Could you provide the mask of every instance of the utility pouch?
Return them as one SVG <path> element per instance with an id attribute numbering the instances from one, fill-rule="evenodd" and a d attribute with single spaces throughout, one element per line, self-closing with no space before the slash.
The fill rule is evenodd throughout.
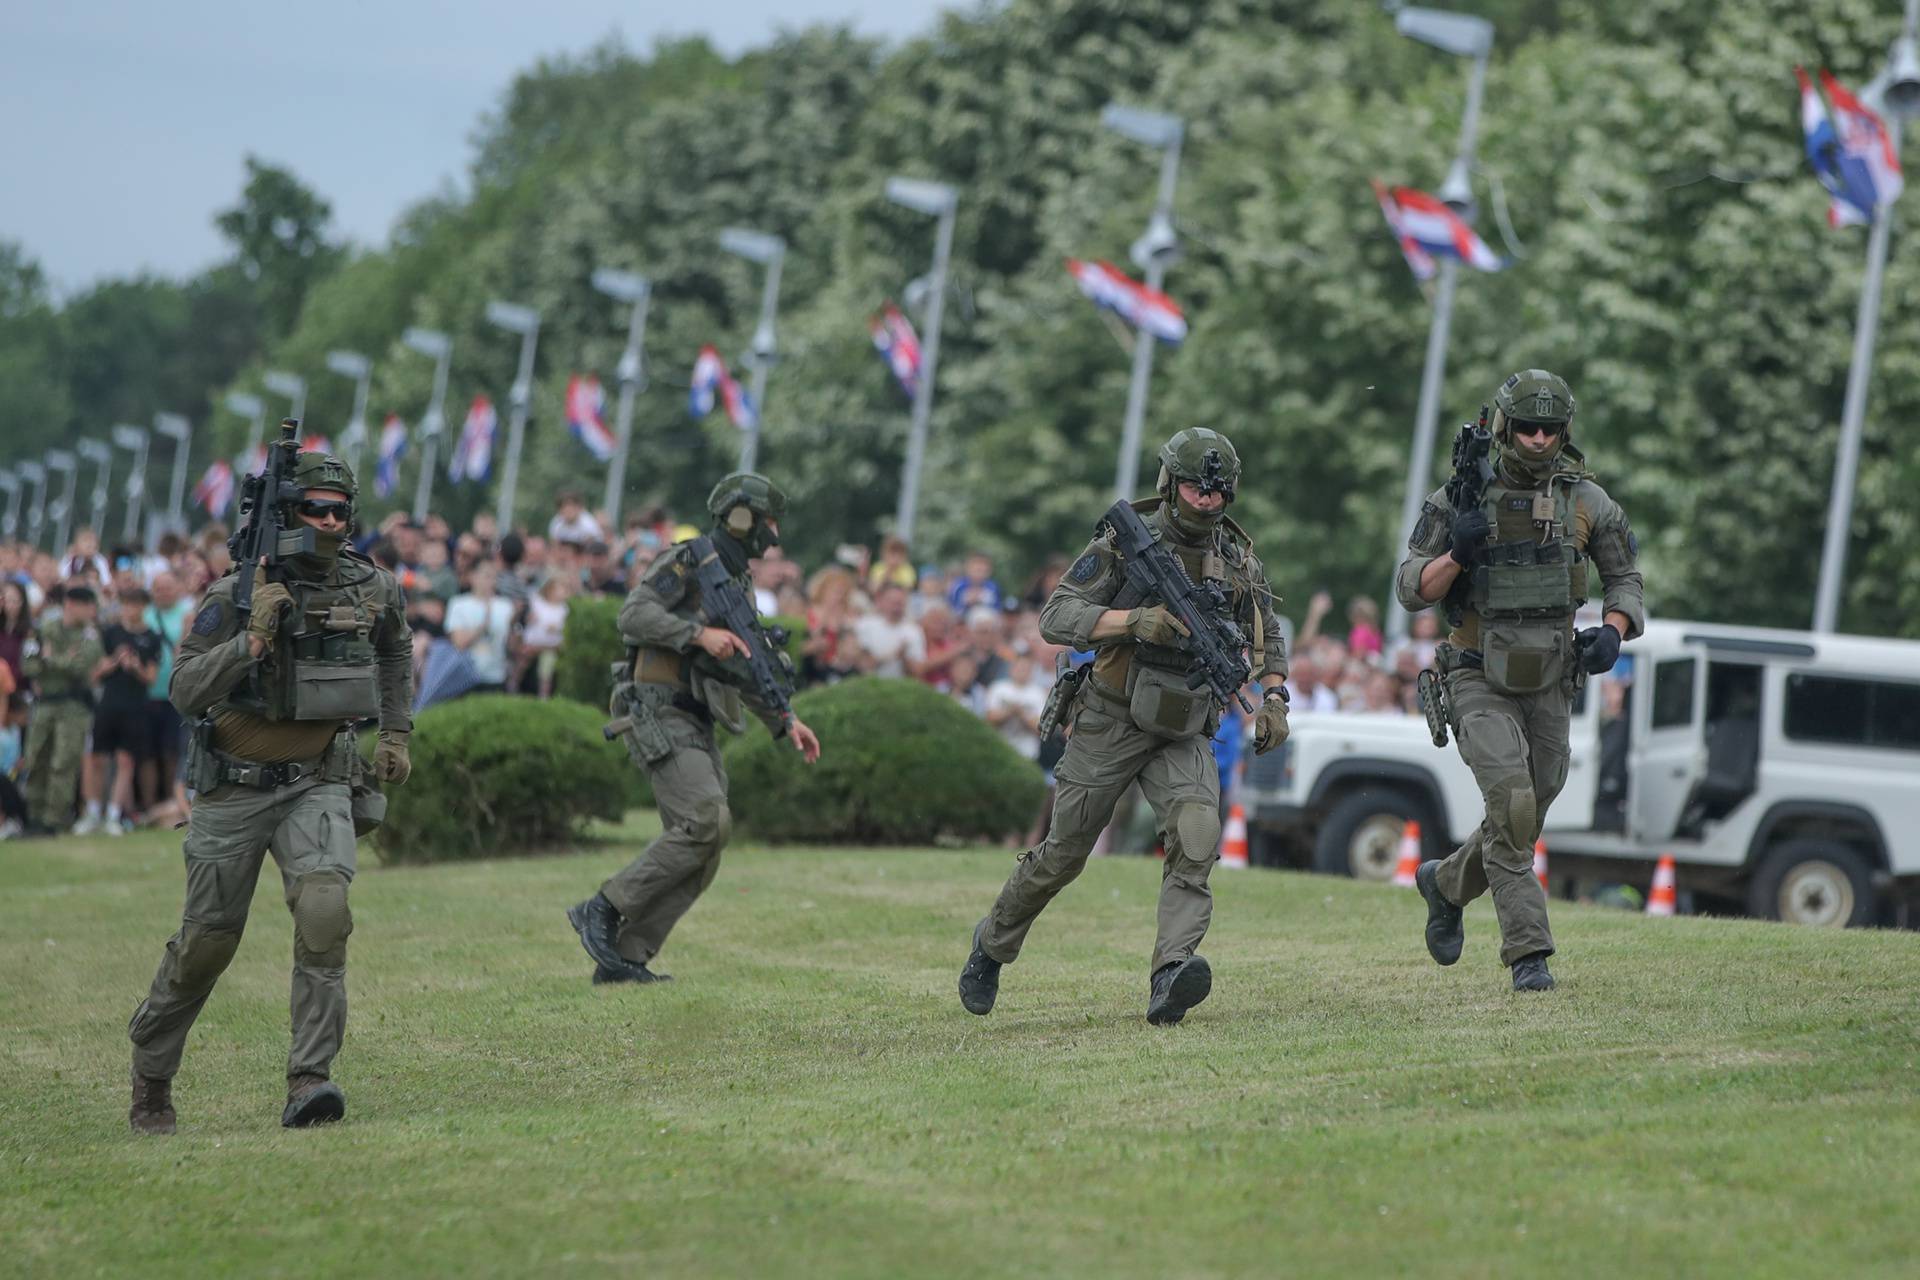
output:
<path id="1" fill-rule="evenodd" d="M 671 699 L 672 691 L 663 686 L 623 683 L 614 690 L 609 709 L 617 717 L 602 730 L 606 738 L 620 737 L 635 763 L 644 767 L 660 762 L 673 752 L 670 736 L 656 714 L 658 706 Z"/>
<path id="2" fill-rule="evenodd" d="M 1561 682 L 1567 659 L 1567 636 L 1562 626 L 1548 622 L 1486 622 L 1483 631 L 1484 671 L 1491 685 L 1500 692 L 1511 694 L 1536 693 Z"/>
<path id="3" fill-rule="evenodd" d="M 388 804 L 387 797 L 363 775 L 357 777 L 351 787 L 350 804 L 350 814 L 356 839 L 363 838 L 383 824 Z"/>
<path id="4" fill-rule="evenodd" d="M 736 734 L 743 732 L 746 726 L 744 703 L 739 689 L 730 683 L 703 670 L 701 663 L 694 663 L 690 680 L 690 687 L 692 699 L 704 705 L 717 723 Z"/>
<path id="5" fill-rule="evenodd" d="M 1438 749 L 1447 746 L 1450 711 L 1446 699 L 1444 684 L 1438 674 L 1429 668 L 1419 672 L 1416 683 L 1419 702 L 1426 719 L 1432 741 Z"/>
<path id="6" fill-rule="evenodd" d="M 1136 663 L 1134 667 L 1134 684 L 1129 699 L 1129 712 L 1135 727 L 1156 736 L 1174 739 L 1188 737 L 1203 731 L 1209 714 L 1214 708 L 1210 690 L 1190 687 L 1181 673 Z"/>
<path id="7" fill-rule="evenodd" d="M 324 663 L 304 661 L 295 663 L 292 683 L 294 720 L 356 720 L 378 715 L 379 708 L 374 669 L 369 665 Z"/>

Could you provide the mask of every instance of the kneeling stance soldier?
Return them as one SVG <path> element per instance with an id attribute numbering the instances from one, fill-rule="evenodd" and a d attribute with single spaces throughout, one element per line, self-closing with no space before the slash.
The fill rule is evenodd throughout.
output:
<path id="1" fill-rule="evenodd" d="M 758 474 L 727 475 L 713 490 L 707 504 L 715 522 L 711 534 L 674 546 L 629 593 L 617 620 L 631 663 L 617 665 L 610 736 L 620 736 L 650 779 L 664 830 L 632 863 L 605 882 L 598 893 L 569 909 L 568 916 L 596 968 L 592 982 L 651 982 L 669 977 L 648 968 L 672 929 L 714 879 L 731 827 L 726 774 L 713 732 L 716 719 L 738 733 L 743 700 L 776 738 L 787 737 L 810 765 L 819 757 L 820 742 L 789 708 L 790 676 L 774 651 L 778 642 L 758 622 L 747 572 L 749 560 L 777 544 L 786 501 L 780 490 Z"/>
<path id="2" fill-rule="evenodd" d="M 1449 724 L 1485 798 L 1485 818 L 1459 849 L 1442 861 L 1422 864 L 1415 879 L 1429 907 L 1426 942 L 1435 961 L 1451 966 L 1462 954 L 1464 905 L 1491 889 L 1502 937 L 1501 962 L 1511 967 L 1514 990 L 1548 990 L 1555 984 L 1545 961 L 1554 951 L 1544 891 L 1533 873 L 1533 846 L 1568 772 L 1570 703 L 1587 676 L 1612 669 L 1624 640 L 1639 635 L 1645 621 L 1636 543 L 1621 508 L 1587 475 L 1584 456 L 1569 439 L 1575 403 L 1565 380 L 1536 368 L 1510 376 L 1495 394 L 1491 430 L 1464 427 L 1455 449 L 1455 479 L 1428 498 L 1396 576 L 1400 604 L 1417 613 L 1444 599 L 1452 634 L 1436 651 L 1437 678 L 1422 676 L 1422 693 L 1440 746 Z M 1603 584 L 1603 625 L 1574 633 L 1573 614 L 1588 598 L 1589 560 Z"/>
<path id="3" fill-rule="evenodd" d="M 175 708 L 197 722 L 189 750 L 188 784 L 196 793 L 184 845 L 187 885 L 183 920 L 128 1028 L 133 1048 L 132 1127 L 142 1133 L 172 1133 L 176 1123 L 169 1090 L 190 1028 L 240 943 L 264 854 L 273 853 L 294 923 L 288 1096 L 281 1123 L 294 1128 L 343 1117 L 345 1096 L 329 1078 L 346 1020 L 345 964 L 351 923 L 347 890 L 355 871 L 355 808 L 369 823 L 385 812 L 383 798 L 363 787 L 372 803 L 355 805 L 351 788 L 360 765 L 352 725 L 377 714 L 380 726 L 374 770 L 385 781 L 402 784 L 410 771 L 411 642 L 402 592 L 393 576 L 347 548 L 356 490 L 351 470 L 330 455 L 301 453 L 289 430 L 273 447 L 267 474 L 248 481 L 255 501 L 235 539 L 237 568 L 212 586 L 180 649 L 168 692 Z"/>
<path id="4" fill-rule="evenodd" d="M 1210 747 L 1222 707 L 1254 675 L 1264 688 L 1256 719 L 1256 751 L 1269 751 L 1287 737 L 1284 646 L 1273 617 L 1271 591 L 1247 535 L 1224 513 L 1240 474 L 1240 460 L 1225 435 L 1199 427 L 1179 432 L 1161 448 L 1157 498 L 1112 507 L 1099 534 L 1051 594 L 1041 614 L 1041 633 L 1052 644 L 1099 651 L 1090 671 L 1073 689 L 1072 732 L 1056 771 L 1057 799 L 1044 843 L 1022 855 L 987 916 L 978 924 L 958 988 L 964 1008 L 982 1016 L 994 1007 L 1001 967 L 1017 959 L 1032 923 L 1052 899 L 1078 876 L 1125 788 L 1137 781 L 1159 820 L 1166 848 L 1146 1018 L 1154 1025 L 1177 1023 L 1211 992 L 1211 968 L 1195 951 L 1208 929 L 1212 904 L 1208 880 L 1220 839 L 1219 780 Z M 1147 586 L 1155 562 L 1168 568 L 1157 586 Z"/>

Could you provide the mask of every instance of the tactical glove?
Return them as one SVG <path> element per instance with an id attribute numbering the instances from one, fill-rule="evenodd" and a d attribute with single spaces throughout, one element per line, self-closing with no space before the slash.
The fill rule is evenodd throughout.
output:
<path id="1" fill-rule="evenodd" d="M 1254 748 L 1256 754 L 1264 754 L 1285 742 L 1289 735 L 1287 696 L 1283 687 L 1277 696 L 1268 696 L 1256 712 L 1254 720 Z"/>
<path id="2" fill-rule="evenodd" d="M 1619 656 L 1622 640 L 1620 632 L 1610 624 L 1581 630 L 1575 635 L 1580 665 L 1590 675 L 1605 673 L 1613 668 Z"/>
<path id="3" fill-rule="evenodd" d="M 411 770 L 408 746 L 409 730 L 380 730 L 373 763 L 374 773 L 381 781 L 401 785 L 407 781 Z"/>
<path id="4" fill-rule="evenodd" d="M 1127 618 L 1127 630 L 1135 639 L 1145 643 L 1169 647 L 1190 634 L 1188 628 L 1162 604 L 1149 607 L 1137 607 L 1129 612 Z"/>
<path id="5" fill-rule="evenodd" d="M 292 598 L 286 587 L 280 583 L 266 581 L 257 566 L 254 571 L 253 591 L 248 629 L 250 634 L 258 638 L 270 649 L 284 613 L 292 609 Z"/>
<path id="6" fill-rule="evenodd" d="M 1452 558 L 1464 566 L 1469 565 L 1475 550 L 1485 542 L 1491 531 L 1491 521 L 1484 511 L 1476 509 L 1455 516 L 1451 526 L 1450 551 Z"/>

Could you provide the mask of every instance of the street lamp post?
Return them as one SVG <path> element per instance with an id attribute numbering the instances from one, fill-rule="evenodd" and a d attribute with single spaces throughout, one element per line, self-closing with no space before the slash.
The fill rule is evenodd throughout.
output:
<path id="1" fill-rule="evenodd" d="M 137 538 L 145 491 L 145 475 L 149 443 L 149 432 L 145 428 L 129 424 L 116 424 L 111 432 L 114 444 L 132 453 L 134 457 L 125 492 L 127 503 L 123 518 L 122 541 L 131 542 Z"/>
<path id="2" fill-rule="evenodd" d="M 269 391 L 288 398 L 290 403 L 289 416 L 305 425 L 304 410 L 307 386 L 303 377 L 283 371 L 267 371 L 263 376 L 262 383 Z"/>
<path id="3" fill-rule="evenodd" d="M 0 470 L 0 492 L 7 494 L 7 503 L 4 516 L 0 516 L 0 536 L 10 540 L 15 537 L 19 521 L 20 493 L 20 480 L 11 470 Z"/>
<path id="4" fill-rule="evenodd" d="M 1145 234 L 1130 247 L 1131 260 L 1144 270 L 1147 288 L 1161 291 L 1165 272 L 1180 256 L 1172 218 L 1172 210 L 1185 125 L 1180 117 L 1114 104 L 1109 104 L 1101 113 L 1102 124 L 1127 138 L 1162 152 L 1157 199 Z M 1117 499 L 1131 499 L 1137 480 L 1139 457 L 1156 340 L 1143 330 L 1134 332 L 1132 366 L 1119 459 L 1116 468 L 1115 492 Z"/>
<path id="5" fill-rule="evenodd" d="M 22 461 L 16 465 L 15 472 L 22 479 L 35 486 L 33 500 L 27 505 L 26 532 L 29 545 L 38 546 L 44 522 L 47 476 L 44 468 L 38 461 Z"/>
<path id="6" fill-rule="evenodd" d="M 1875 210 L 1861 292 L 1823 544 L 1812 629 L 1818 633 L 1832 633 L 1837 627 L 1868 390 L 1877 336 L 1883 279 L 1889 247 L 1893 208 L 1889 202 Z M 1900 145 L 1903 121 L 1920 115 L 1920 53 L 1916 49 L 1916 27 L 1920 27 L 1920 0 L 1906 0 L 1904 31 L 1890 49 L 1889 63 L 1861 95 L 1870 106 L 1883 107 L 1890 145 L 1897 156 Z"/>
<path id="7" fill-rule="evenodd" d="M 497 300 L 489 302 L 486 308 L 486 318 L 496 326 L 521 336 L 521 349 L 517 375 L 509 393 L 511 416 L 506 460 L 496 506 L 496 520 L 502 535 L 511 530 L 519 467 L 531 395 L 534 359 L 540 323 L 540 313 L 533 308 Z"/>
<path id="8" fill-rule="evenodd" d="M 889 178 L 884 192 L 891 201 L 923 214 L 938 218 L 934 256 L 929 281 L 925 338 L 918 384 L 915 391 L 910 428 L 895 521 L 895 535 L 912 546 L 919 494 L 937 370 L 944 300 L 957 206 L 957 194 L 953 186 L 903 177 Z"/>
<path id="9" fill-rule="evenodd" d="M 1418 7 L 1404 7 L 1395 14 L 1396 28 L 1403 34 L 1454 55 L 1473 59 L 1456 155 L 1437 195 L 1470 225 L 1475 215 L 1471 176 L 1485 76 L 1495 31 L 1487 20 L 1475 16 Z M 1443 257 L 1440 264 L 1417 407 L 1414 436 L 1408 460 L 1395 563 L 1410 537 L 1431 482 L 1432 463 L 1459 266 L 1456 258 Z M 1410 616 L 1403 609 L 1387 609 L 1389 638 L 1398 639 L 1406 634 Z"/>
<path id="10" fill-rule="evenodd" d="M 444 428 L 443 408 L 449 372 L 452 341 L 445 332 L 409 327 L 403 335 L 403 342 L 409 349 L 436 360 L 433 386 L 429 403 L 420 424 L 420 467 L 412 510 L 412 520 L 422 522 L 427 514 L 436 465 L 439 440 Z"/>
<path id="11" fill-rule="evenodd" d="M 75 499 L 78 461 L 73 452 L 64 450 L 48 450 L 44 456 L 44 465 L 48 472 L 62 472 L 65 478 L 61 495 L 52 503 L 52 514 L 55 524 L 55 548 L 62 551 L 68 544 L 71 515 Z"/>
<path id="12" fill-rule="evenodd" d="M 718 238 L 724 250 L 759 264 L 766 268 L 760 313 L 747 358 L 753 367 L 749 393 L 752 406 L 752 419 L 744 434 L 738 467 L 742 471 L 753 471 L 757 463 L 758 446 L 765 415 L 766 379 L 777 357 L 775 326 L 778 293 L 786 246 L 781 237 L 740 228 L 725 228 Z"/>
<path id="13" fill-rule="evenodd" d="M 224 402 L 228 410 L 250 421 L 250 437 L 246 458 L 250 459 L 263 441 L 265 422 L 265 403 L 259 396 L 242 392 L 232 392 L 227 395 Z"/>
<path id="14" fill-rule="evenodd" d="M 174 441 L 174 454 L 170 488 L 167 521 L 169 529 L 185 531 L 184 503 L 191 436 L 191 425 L 184 416 L 170 413 L 157 413 L 154 420 L 154 431 Z"/>
<path id="15" fill-rule="evenodd" d="M 620 385 L 620 398 L 617 411 L 615 448 L 608 465 L 604 507 L 611 525 L 609 537 L 618 526 L 626 465 L 629 453 L 635 397 L 645 385 L 644 338 L 651 288 L 648 278 L 632 272 L 613 268 L 597 268 L 592 275 L 592 284 L 598 291 L 630 306 L 627 341 L 617 368 Z"/>
<path id="16" fill-rule="evenodd" d="M 110 476 L 112 449 L 107 443 L 94 439 L 82 439 L 76 443 L 76 451 L 82 460 L 95 464 L 97 468 L 96 481 L 91 493 L 89 517 L 89 524 L 97 536 L 103 534 L 105 520 L 110 500 Z"/>
<path id="17" fill-rule="evenodd" d="M 362 452 L 367 436 L 365 416 L 369 393 L 372 363 L 366 356 L 353 351 L 336 350 L 328 353 L 326 363 L 330 372 L 356 380 L 356 388 L 352 416 L 341 438 L 342 450 L 349 468 L 358 478 Z"/>

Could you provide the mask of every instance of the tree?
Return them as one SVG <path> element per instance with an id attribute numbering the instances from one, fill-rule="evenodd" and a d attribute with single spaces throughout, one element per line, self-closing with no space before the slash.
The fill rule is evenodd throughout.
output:
<path id="1" fill-rule="evenodd" d="M 342 251 L 325 238 L 332 213 L 330 204 L 299 181 L 290 171 L 248 155 L 245 161 L 247 179 L 238 205 L 215 216 L 215 225 L 234 246 L 240 270 L 260 288 L 266 320 L 274 337 L 291 332 L 309 288 L 338 264 Z"/>

